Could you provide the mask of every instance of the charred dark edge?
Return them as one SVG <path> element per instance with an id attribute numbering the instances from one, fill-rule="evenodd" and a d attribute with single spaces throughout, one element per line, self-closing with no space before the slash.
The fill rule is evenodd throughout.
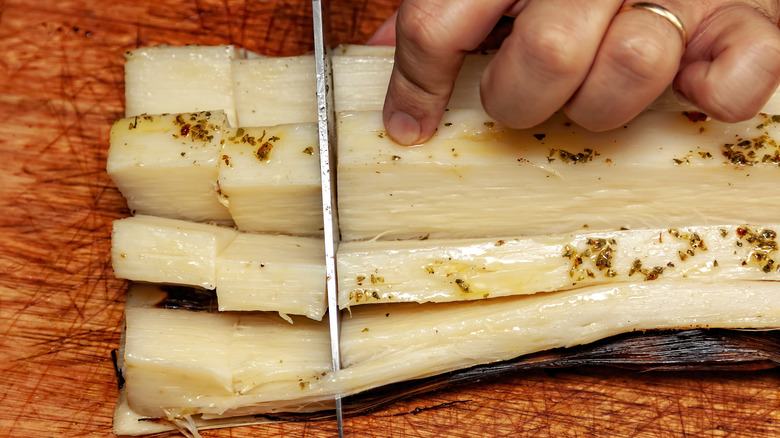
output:
<path id="1" fill-rule="evenodd" d="M 217 312 L 218 310 L 217 296 L 215 290 L 200 289 L 187 286 L 169 285 L 162 285 L 160 289 L 168 295 L 154 306 L 158 308 L 194 311 Z"/>
<path id="2" fill-rule="evenodd" d="M 118 362 L 117 349 L 112 349 L 110 353 L 114 371 L 115 375 L 117 379 L 117 385 L 119 390 L 123 389 L 125 381 L 123 374 L 119 367 Z"/>
<path id="3" fill-rule="evenodd" d="M 780 330 L 766 331 L 745 331 L 718 329 L 695 329 L 691 330 L 650 331 L 630 333 L 616 336 L 583 346 L 556 349 L 524 356 L 511 360 L 464 369 L 429 378 L 415 380 L 388 385 L 344 398 L 343 407 L 345 416 L 357 416 L 367 414 L 391 403 L 448 387 L 492 379 L 512 373 L 537 369 L 552 369 L 603 366 L 640 371 L 752 371 L 770 369 L 780 366 Z M 311 413 L 285 413 L 255 415 L 257 419 L 292 422 L 333 420 L 335 416 L 331 410 Z"/>

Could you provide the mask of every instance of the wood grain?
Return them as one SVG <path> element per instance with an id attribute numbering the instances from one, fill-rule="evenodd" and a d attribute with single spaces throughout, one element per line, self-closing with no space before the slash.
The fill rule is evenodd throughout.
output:
<path id="1" fill-rule="evenodd" d="M 142 0 L 127 2 L 0 0 L 0 119 L 2 123 L 0 177 L 0 435 L 18 437 L 112 437 L 111 418 L 116 396 L 116 381 L 109 352 L 117 347 L 126 284 L 113 278 L 109 256 L 111 221 L 128 214 L 123 200 L 104 171 L 109 127 L 123 111 L 123 52 L 136 47 L 157 44 L 234 44 L 269 55 L 293 55 L 311 51 L 310 14 L 307 0 Z M 371 414 L 345 420 L 348 437 L 418 436 L 602 436 L 635 437 L 679 436 L 780 437 L 780 375 L 775 371 L 728 373 L 639 373 L 609 369 L 574 369 L 551 372 L 529 372 L 403 401 Z M 398 0 L 332 0 L 332 20 L 336 43 L 361 43 L 396 6 Z M 335 424 L 323 422 L 278 425 L 203 432 L 206 437 L 334 436 Z"/>

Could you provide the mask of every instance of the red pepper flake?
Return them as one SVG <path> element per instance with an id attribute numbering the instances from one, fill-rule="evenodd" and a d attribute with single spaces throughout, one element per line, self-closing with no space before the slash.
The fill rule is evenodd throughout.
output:
<path id="1" fill-rule="evenodd" d="M 273 149 L 273 144 L 269 141 L 267 141 L 261 145 L 258 149 L 255 154 L 258 159 L 263 160 L 268 160 L 272 149 Z"/>
<path id="2" fill-rule="evenodd" d="M 182 127 L 180 132 L 181 136 L 186 136 L 189 134 L 191 126 L 188 124 L 184 124 Z"/>
<path id="3" fill-rule="evenodd" d="M 686 117 L 687 117 L 689 121 L 696 123 L 697 122 L 703 122 L 707 120 L 708 119 L 708 115 L 704 113 L 696 111 L 684 111 L 682 114 Z"/>
<path id="4" fill-rule="evenodd" d="M 742 237 L 744 237 L 747 233 L 747 232 L 744 228 L 738 227 L 736 230 L 736 232 L 737 236 Z"/>

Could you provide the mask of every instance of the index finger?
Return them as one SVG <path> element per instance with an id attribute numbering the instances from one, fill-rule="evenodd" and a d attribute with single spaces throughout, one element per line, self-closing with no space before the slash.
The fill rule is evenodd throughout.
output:
<path id="1" fill-rule="evenodd" d="M 398 143 L 408 145 L 424 142 L 432 136 L 440 120 L 452 92 L 453 86 L 467 51 L 477 47 L 489 33 L 510 5 L 516 2 L 512 0 L 486 0 L 482 1 L 464 0 L 405 0 L 399 8 L 396 25 L 396 46 L 395 61 L 384 105 L 383 118 L 388 134 Z"/>

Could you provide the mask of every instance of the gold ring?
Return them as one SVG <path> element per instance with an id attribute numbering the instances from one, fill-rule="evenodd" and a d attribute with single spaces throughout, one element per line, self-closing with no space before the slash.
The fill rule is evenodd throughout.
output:
<path id="1" fill-rule="evenodd" d="M 633 9 L 638 9 L 650 11 L 662 17 L 672 24 L 677 30 L 682 40 L 683 50 L 685 50 L 687 43 L 687 32 L 681 20 L 673 13 L 664 7 L 654 3 L 648 2 L 638 2 L 633 4 L 627 5 L 621 8 L 619 12 L 622 12 Z"/>

